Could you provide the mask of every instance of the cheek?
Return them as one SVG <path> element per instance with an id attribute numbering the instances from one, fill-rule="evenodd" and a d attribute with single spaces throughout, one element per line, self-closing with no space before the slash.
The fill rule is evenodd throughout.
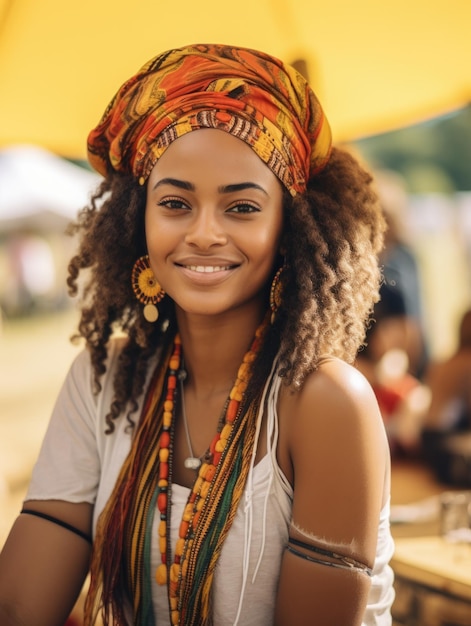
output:
<path id="1" fill-rule="evenodd" d="M 156 215 L 146 211 L 145 222 L 145 236 L 147 247 L 149 254 L 159 252 L 165 244 L 165 242 L 169 240 L 170 234 L 166 228 L 164 223 L 156 217 Z"/>
<path id="2" fill-rule="evenodd" d="M 148 250 L 154 238 L 154 234 L 153 221 L 150 216 L 148 205 L 146 205 L 145 214 L 144 224 L 145 230 L 145 237 Z"/>
<path id="3" fill-rule="evenodd" d="M 278 221 L 267 226 L 268 227 L 255 234 L 253 239 L 251 242 L 252 250 L 257 250 L 261 252 L 259 253 L 271 261 L 280 253 L 282 233 L 282 227 L 281 222 Z"/>
<path id="4" fill-rule="evenodd" d="M 162 234 L 161 229 L 156 228 L 152 225 L 146 223 L 146 228 L 145 235 L 147 251 L 150 260 L 150 264 L 152 269 L 156 275 L 161 274 L 161 267 L 166 254 L 165 249 L 165 245 L 167 238 Z"/>

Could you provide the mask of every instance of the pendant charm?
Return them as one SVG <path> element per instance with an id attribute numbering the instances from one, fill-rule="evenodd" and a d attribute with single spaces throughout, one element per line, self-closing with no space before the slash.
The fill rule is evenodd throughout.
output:
<path id="1" fill-rule="evenodd" d="M 189 457 L 185 459 L 184 464 L 185 468 L 188 469 L 194 470 L 198 470 L 201 465 L 201 459 L 194 457 Z"/>
<path id="2" fill-rule="evenodd" d="M 143 310 L 143 314 L 145 318 L 148 322 L 153 323 L 158 319 L 158 311 L 157 307 L 153 304 L 151 303 L 147 303 L 149 304 L 146 304 Z"/>

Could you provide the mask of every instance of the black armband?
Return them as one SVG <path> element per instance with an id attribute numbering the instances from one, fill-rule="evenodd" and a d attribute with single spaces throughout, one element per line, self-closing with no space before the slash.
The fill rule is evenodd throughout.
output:
<path id="1" fill-rule="evenodd" d="M 47 514 L 33 510 L 29 509 L 23 508 L 19 514 L 25 514 L 32 515 L 53 523 L 60 526 L 65 529 L 77 535 L 92 545 L 92 538 L 88 535 L 79 529 L 65 522 Z"/>

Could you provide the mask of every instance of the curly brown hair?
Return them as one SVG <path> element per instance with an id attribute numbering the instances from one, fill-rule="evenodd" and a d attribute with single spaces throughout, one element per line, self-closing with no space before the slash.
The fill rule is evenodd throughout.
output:
<path id="1" fill-rule="evenodd" d="M 385 225 L 371 176 L 348 151 L 335 147 L 325 169 L 309 181 L 307 191 L 293 198 L 286 192 L 284 200 L 285 222 L 283 241 L 286 256 L 282 275 L 283 299 L 274 323 L 269 330 L 254 368 L 253 386 L 265 378 L 275 356 L 279 354 L 280 372 L 287 384 L 299 387 L 307 375 L 316 368 L 321 358 L 328 355 L 352 362 L 364 340 L 366 321 L 377 298 L 381 278 L 377 258 L 382 246 Z M 80 290 L 82 297 L 78 336 L 83 337 L 90 352 L 96 393 L 101 389 L 100 380 L 106 369 L 107 345 L 114 331 L 123 331 L 128 338 L 121 353 L 114 383 L 114 397 L 107 419 L 108 433 L 114 430 L 114 421 L 127 409 L 127 419 L 133 424 L 132 414 L 144 389 L 149 362 L 158 347 L 168 343 L 177 331 L 173 303 L 167 296 L 159 305 L 159 323 L 150 324 L 142 316 L 142 307 L 134 296 L 130 279 L 133 265 L 138 257 L 146 254 L 144 219 L 146 192 L 132 177 L 114 173 L 105 179 L 71 231 L 80 234 L 79 250 L 69 263 L 68 292 L 74 296 L 79 292 L 79 275 L 85 269 L 87 275 Z"/>

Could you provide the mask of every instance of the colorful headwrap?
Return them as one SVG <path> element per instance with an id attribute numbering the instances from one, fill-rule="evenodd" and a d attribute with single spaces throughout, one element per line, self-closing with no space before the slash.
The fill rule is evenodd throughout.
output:
<path id="1" fill-rule="evenodd" d="M 292 195 L 305 190 L 308 179 L 323 169 L 329 158 L 331 147 L 331 131 L 320 104 L 304 78 L 294 69 L 268 54 L 248 49 L 215 44 L 205 45 L 201 44 L 168 51 L 154 58 L 122 86 L 108 106 L 98 126 L 90 132 L 88 139 L 88 155 L 91 165 L 104 176 L 112 170 L 133 174 L 143 185 L 157 161 L 172 141 L 190 131 L 206 128 L 221 129 L 246 142 L 282 182 Z"/>

